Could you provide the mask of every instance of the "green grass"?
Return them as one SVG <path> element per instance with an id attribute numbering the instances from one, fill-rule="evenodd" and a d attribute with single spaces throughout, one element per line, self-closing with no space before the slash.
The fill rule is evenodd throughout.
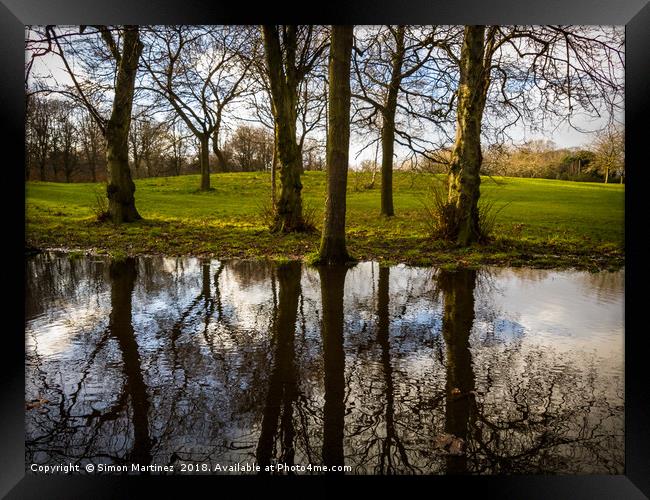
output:
<path id="1" fill-rule="evenodd" d="M 493 201 L 498 213 L 494 240 L 491 244 L 460 249 L 430 238 L 424 205 L 430 202 L 430 187 L 438 181 L 434 175 L 395 173 L 394 183 L 396 217 L 379 217 L 379 185 L 372 189 L 357 189 L 360 174 L 351 172 L 347 200 L 347 234 L 349 251 L 356 259 L 419 265 L 471 266 L 485 264 L 545 267 L 616 268 L 624 264 L 624 186 L 534 179 L 506 178 L 482 178 L 482 199 Z M 266 173 L 212 174 L 212 192 L 198 192 L 199 176 L 142 179 L 136 181 L 136 205 L 144 221 L 116 226 L 109 223 L 97 223 L 94 216 L 95 194 L 104 185 L 30 182 L 26 185 L 26 245 L 38 248 L 71 248 L 103 253 L 192 255 L 222 258 L 307 258 L 318 249 L 320 233 L 280 235 L 270 233 L 263 223 L 262 208 L 270 196 L 270 175 Z M 303 177 L 304 206 L 312 209 L 319 231 L 322 222 L 326 176 L 321 172 L 307 172 Z"/>

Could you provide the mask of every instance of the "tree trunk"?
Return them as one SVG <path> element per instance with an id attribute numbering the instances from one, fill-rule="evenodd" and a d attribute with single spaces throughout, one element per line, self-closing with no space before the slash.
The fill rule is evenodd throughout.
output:
<path id="1" fill-rule="evenodd" d="M 39 165 L 40 179 L 41 181 L 45 181 L 46 160 L 43 158 L 40 159 Z"/>
<path id="2" fill-rule="evenodd" d="M 144 162 L 146 170 L 146 174 L 148 178 L 152 177 L 151 162 L 150 156 L 148 153 L 144 158 Z"/>
<path id="3" fill-rule="evenodd" d="M 454 207 L 454 224 L 456 228 L 456 243 L 462 247 L 479 240 L 481 235 L 479 224 L 478 202 L 480 195 L 480 169 L 482 161 L 481 146 L 481 125 L 489 81 L 489 70 L 484 67 L 484 46 L 485 26 L 466 26 L 461 54 L 460 69 L 460 79 L 458 91 L 457 120 L 456 136 L 451 158 L 451 166 L 448 181 L 449 187 L 448 200 Z"/>
<path id="4" fill-rule="evenodd" d="M 277 149 L 274 143 L 274 147 L 272 163 L 271 177 L 272 191 L 272 206 L 274 210 L 276 209 L 277 197 L 277 184 L 276 180 L 277 164 Z"/>
<path id="5" fill-rule="evenodd" d="M 381 173 L 381 214 L 387 216 L 394 216 L 393 197 L 393 167 L 394 145 L 394 137 L 395 133 L 394 126 L 394 112 L 391 117 L 389 113 L 384 113 L 383 120 L 383 125 L 381 131 L 382 152 Z"/>
<path id="6" fill-rule="evenodd" d="M 54 149 L 52 154 L 50 158 L 51 165 L 53 173 L 53 180 L 54 182 L 58 182 L 58 150 Z"/>
<path id="7" fill-rule="evenodd" d="M 70 183 L 71 181 L 73 167 L 72 162 L 71 154 L 70 154 L 66 152 L 63 157 L 63 166 L 65 181 L 66 183 Z"/>
<path id="8" fill-rule="evenodd" d="M 118 66 L 114 100 L 110 118 L 106 126 L 107 160 L 108 183 L 107 188 L 107 195 L 109 202 L 109 216 L 115 223 L 130 222 L 141 218 L 136 208 L 134 196 L 135 188 L 131 175 L 128 159 L 128 139 L 131 117 L 135 81 L 142 44 L 139 39 L 138 26 L 128 26 L 125 30 L 123 44 L 124 48 Z"/>
<path id="9" fill-rule="evenodd" d="M 265 53 L 270 85 L 275 134 L 275 143 L 280 171 L 280 180 L 281 186 L 280 197 L 277 203 L 276 214 L 273 230 L 285 232 L 301 231 L 306 229 L 303 218 L 301 192 L 302 155 L 296 137 L 298 74 L 293 66 L 296 56 L 296 26 L 288 26 L 284 49 L 286 57 L 284 57 L 280 43 L 278 29 L 274 26 L 263 25 Z M 284 58 L 287 62 L 287 67 L 284 66 Z"/>
<path id="10" fill-rule="evenodd" d="M 321 331 L 323 346 L 323 360 L 325 377 L 324 382 L 323 436 L 322 461 L 327 467 L 344 465 L 343 439 L 344 434 L 345 398 L 345 364 L 344 341 L 344 287 L 347 268 L 343 266 L 333 266 L 319 269 L 321 293 L 322 313 L 322 326 Z"/>
<path id="11" fill-rule="evenodd" d="M 217 159 L 217 171 L 220 172 L 226 172 L 229 170 L 227 162 L 225 156 L 222 151 L 221 149 L 216 146 L 213 145 L 213 151 Z"/>
<path id="12" fill-rule="evenodd" d="M 384 107 L 382 114 L 382 128 L 381 132 L 382 150 L 382 161 L 381 170 L 382 178 L 381 201 L 381 214 L 387 216 L 394 216 L 393 197 L 393 164 L 395 129 L 395 117 L 397 106 L 397 98 L 401 82 L 402 74 L 402 67 L 405 53 L 404 42 L 405 26 L 399 25 L 396 31 L 396 47 L 392 57 L 391 66 L 391 80 L 388 88 L 388 92 Z"/>
<path id="13" fill-rule="evenodd" d="M 26 116 L 25 123 L 26 121 L 25 138 L 24 146 L 25 172 L 25 181 L 29 181 L 31 169 L 31 163 L 30 144 L 33 142 L 30 139 L 31 135 L 30 131 L 31 111 L 30 101 L 31 101 L 30 97 L 26 87 L 25 100 L 25 112 Z"/>
<path id="14" fill-rule="evenodd" d="M 25 156 L 25 181 L 29 181 L 31 172 L 31 157 L 27 141 L 26 139 L 25 144 L 24 152 Z"/>
<path id="15" fill-rule="evenodd" d="M 327 193 L 323 231 L 321 240 L 319 262 L 326 264 L 341 263 L 351 260 L 346 248 L 345 233 L 346 199 L 350 129 L 350 65 L 353 36 L 353 26 L 332 26 L 329 68 L 329 112 L 327 146 Z"/>
<path id="16" fill-rule="evenodd" d="M 199 137 L 200 145 L 200 160 L 201 182 L 201 191 L 210 191 L 210 178 L 209 155 L 209 136 L 206 134 L 204 134 Z"/>
<path id="17" fill-rule="evenodd" d="M 609 167 L 606 167 L 605 179 L 605 183 L 607 184 L 609 179 Z"/>
<path id="18" fill-rule="evenodd" d="M 142 176 L 140 170 L 141 162 L 139 153 L 137 147 L 133 143 L 131 152 L 133 157 L 133 163 L 134 171 L 133 173 L 135 178 L 141 178 Z"/>
<path id="19" fill-rule="evenodd" d="M 301 155 L 297 145 L 290 137 L 295 137 L 295 126 L 293 132 L 286 130 L 283 133 L 282 129 L 291 129 L 283 124 L 279 124 L 278 147 L 280 170 L 280 196 L 277 205 L 277 214 L 276 229 L 283 232 L 300 231 L 305 229 L 302 210 Z"/>
<path id="20" fill-rule="evenodd" d="M 216 172 L 224 172 L 228 171 L 228 167 L 226 159 L 222 151 L 219 146 L 220 118 L 212 135 L 212 148 L 213 152 L 217 159 L 217 163 Z"/>

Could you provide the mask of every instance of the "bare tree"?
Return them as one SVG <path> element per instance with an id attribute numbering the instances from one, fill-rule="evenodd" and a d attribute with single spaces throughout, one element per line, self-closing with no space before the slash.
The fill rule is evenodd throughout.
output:
<path id="1" fill-rule="evenodd" d="M 137 71 L 141 52 L 143 47 L 138 26 L 81 26 L 79 30 L 47 26 L 35 44 L 45 44 L 60 57 L 72 84 L 58 91 L 85 106 L 102 131 L 106 141 L 106 148 L 108 179 L 107 190 L 109 218 L 116 223 L 136 221 L 141 218 L 135 206 L 135 186 L 132 180 L 128 160 L 128 137 Z M 80 70 L 76 69 L 75 61 L 79 62 Z M 109 99 L 106 94 L 113 95 Z"/>
<path id="2" fill-rule="evenodd" d="M 625 167 L 625 144 L 624 131 L 622 127 L 610 127 L 600 132 L 596 138 L 593 145 L 595 154 L 595 166 L 605 177 L 605 183 L 608 183 L 611 171 L 617 173 L 620 178 L 620 183 L 623 183 Z"/>
<path id="3" fill-rule="evenodd" d="M 323 142 L 308 136 L 303 145 L 303 170 L 323 170 L 325 166 L 325 154 L 326 146 Z"/>
<path id="4" fill-rule="evenodd" d="M 171 161 L 173 174 L 177 176 L 181 174 L 185 159 L 188 153 L 188 141 L 191 137 L 191 133 L 187 132 L 180 119 L 174 115 L 170 119 L 170 124 L 167 130 L 166 138 L 168 143 L 169 154 Z"/>
<path id="5" fill-rule="evenodd" d="M 212 137 L 213 144 L 219 144 L 219 133 L 223 124 L 225 108 L 238 100 L 246 92 L 246 77 L 252 61 L 251 57 L 244 58 L 245 50 L 251 42 L 250 29 L 239 26 L 212 26 L 206 27 L 184 26 L 163 26 L 147 30 L 148 50 L 143 60 L 152 84 L 146 88 L 165 99 L 194 135 L 200 144 L 201 190 L 210 190 L 209 142 Z M 218 158 L 220 154 L 218 147 L 216 151 Z"/>
<path id="6" fill-rule="evenodd" d="M 327 152 L 327 194 L 325 206 L 325 217 L 319 254 L 319 261 L 324 264 L 343 263 L 350 260 L 346 247 L 345 234 L 347 177 L 349 154 L 350 124 L 350 102 L 351 98 L 350 81 L 350 67 L 353 38 L 353 26 L 332 26 L 331 43 L 329 63 L 329 110 Z"/>
<path id="7" fill-rule="evenodd" d="M 301 231 L 307 229 L 303 217 L 301 191 L 302 153 L 301 148 L 302 144 L 297 137 L 297 128 L 299 93 L 301 84 L 317 63 L 327 47 L 327 40 L 314 26 L 272 25 L 264 25 L 262 27 L 275 133 L 275 148 L 280 169 L 281 191 L 276 210 L 276 219 L 272 229 L 284 232 Z"/>
<path id="8" fill-rule="evenodd" d="M 327 101 L 327 71 L 325 57 L 319 57 L 310 70 L 300 82 L 298 91 L 296 121 L 297 144 L 303 155 L 302 171 L 304 171 L 305 152 L 310 159 L 317 147 L 324 149 L 324 143 L 320 136 L 324 136 Z M 269 130 L 274 131 L 273 99 L 266 61 L 254 61 L 254 85 L 256 90 L 250 94 L 249 108 L 253 115 L 253 119 Z M 277 149 L 274 144 L 271 174 L 272 200 L 272 209 L 277 210 L 277 182 L 278 158 Z M 324 31 L 325 27 L 313 27 L 318 31 Z M 322 38 L 326 33 L 316 35 Z"/>
<path id="9" fill-rule="evenodd" d="M 78 153 L 79 143 L 79 128 L 76 122 L 76 108 L 73 102 L 69 101 L 58 101 L 55 110 L 53 124 L 54 133 L 53 150 L 54 155 L 51 161 L 55 169 L 55 176 L 58 171 L 59 166 L 62 168 L 64 177 L 67 183 L 71 182 L 72 176 L 77 169 L 79 157 Z"/>
<path id="10" fill-rule="evenodd" d="M 25 161 L 24 168 L 25 166 L 25 181 L 29 181 L 32 171 L 35 140 L 33 133 L 33 129 L 32 125 L 34 116 L 34 98 L 26 92 L 25 105 L 25 143 L 24 147 Z"/>
<path id="11" fill-rule="evenodd" d="M 150 177 L 158 173 L 158 169 L 154 170 L 154 164 L 160 164 L 162 153 L 165 148 L 164 142 L 166 137 L 166 130 L 169 124 L 165 121 L 159 121 L 144 112 L 134 115 L 129 137 L 131 148 L 131 155 L 133 159 L 133 164 L 135 168 L 135 174 L 139 177 L 145 176 Z M 144 172 L 141 170 L 144 166 Z"/>
<path id="12" fill-rule="evenodd" d="M 577 128 L 573 119 L 578 113 L 596 117 L 608 112 L 611 120 L 621 108 L 623 97 L 623 58 L 624 32 L 618 27 L 576 26 L 465 26 L 460 54 L 449 44 L 440 45 L 440 50 L 455 62 L 459 70 L 457 91 L 456 136 L 450 162 L 448 201 L 457 244 L 464 246 L 481 239 L 478 203 L 480 194 L 481 136 L 485 131 L 485 117 L 501 129 L 525 119 L 534 120 L 542 126 L 545 118 L 551 116 L 557 122 L 558 118 Z"/>
<path id="13" fill-rule="evenodd" d="M 46 99 L 35 96 L 31 100 L 31 107 L 32 111 L 27 122 L 28 132 L 35 161 L 39 171 L 40 181 L 46 180 L 46 168 L 51 146 L 51 122 L 52 118 L 50 108 L 50 102 Z"/>
<path id="14" fill-rule="evenodd" d="M 97 173 L 101 160 L 102 153 L 105 155 L 105 142 L 101 130 L 97 124 L 87 112 L 84 112 L 79 120 L 79 127 L 81 148 L 90 172 L 92 182 L 97 182 Z"/>
<path id="15" fill-rule="evenodd" d="M 53 180 L 58 180 L 60 169 L 69 183 L 73 172 L 77 168 L 78 152 L 78 128 L 76 122 L 76 110 L 73 101 L 40 97 L 33 94 L 30 99 L 30 108 L 27 118 L 26 138 L 29 146 L 29 154 L 28 163 L 35 163 L 38 167 L 41 180 L 48 180 L 47 167 L 51 167 Z"/>
<path id="16" fill-rule="evenodd" d="M 232 158 L 231 159 L 233 170 L 242 171 L 263 171 L 270 170 L 272 165 L 274 142 L 273 136 L 266 128 L 244 125 L 238 127 L 226 143 L 225 146 Z"/>
<path id="17" fill-rule="evenodd" d="M 448 75 L 432 57 L 434 47 L 453 36 L 454 30 L 449 28 L 397 25 L 399 26 L 363 27 L 356 39 L 353 61 L 355 89 L 353 95 L 356 105 L 355 113 L 358 117 L 357 122 L 365 128 L 380 128 L 381 157 L 381 215 L 394 216 L 392 175 L 396 138 L 410 149 L 417 151 L 422 138 L 417 139 L 418 132 L 417 121 L 426 121 L 428 127 L 437 123 L 444 123 L 450 112 L 450 107 L 442 102 L 450 91 L 443 86 L 444 92 L 439 94 L 440 81 L 448 80 Z M 400 121 L 398 114 L 403 116 Z"/>

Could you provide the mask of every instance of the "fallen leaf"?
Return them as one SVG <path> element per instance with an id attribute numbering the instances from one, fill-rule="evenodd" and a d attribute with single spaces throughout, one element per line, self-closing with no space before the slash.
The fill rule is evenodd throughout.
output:
<path id="1" fill-rule="evenodd" d="M 50 402 L 49 401 L 49 400 L 43 398 L 39 398 L 37 399 L 33 399 L 25 404 L 25 409 L 28 410 L 40 408 L 42 406 Z"/>
<path id="2" fill-rule="evenodd" d="M 453 437 L 451 445 L 449 447 L 448 451 L 450 455 L 461 455 L 463 454 L 464 444 L 464 440 L 460 438 L 454 437 Z"/>
<path id="3" fill-rule="evenodd" d="M 435 437 L 433 441 L 434 448 L 445 450 L 449 455 L 462 455 L 464 452 L 465 441 L 461 438 L 455 436 L 451 434 L 443 433 Z"/>
<path id="4" fill-rule="evenodd" d="M 433 443 L 435 448 L 445 448 L 449 446 L 452 442 L 454 437 L 450 434 L 443 433 L 435 437 Z"/>

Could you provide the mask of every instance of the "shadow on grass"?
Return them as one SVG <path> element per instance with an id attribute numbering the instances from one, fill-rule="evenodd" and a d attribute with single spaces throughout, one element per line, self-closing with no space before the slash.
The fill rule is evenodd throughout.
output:
<path id="1" fill-rule="evenodd" d="M 218 219 L 167 220 L 153 217 L 127 224 L 99 223 L 91 218 L 79 219 L 51 217 L 33 217 L 27 224 L 26 245 L 32 248 L 75 248 L 100 253 L 122 252 L 129 255 L 150 254 L 209 256 L 216 258 L 272 259 L 307 259 L 319 248 L 320 232 L 273 233 L 266 227 L 253 221 L 238 219 Z M 460 248 L 421 234 L 398 234 L 387 231 L 352 231 L 348 231 L 348 251 L 359 260 L 373 260 L 387 265 L 401 263 L 417 266 L 473 267 L 489 265 L 538 267 L 542 268 L 617 269 L 624 265 L 624 250 L 614 245 L 568 238 L 555 240 L 529 239 L 523 236 L 499 236 L 487 244 Z"/>

